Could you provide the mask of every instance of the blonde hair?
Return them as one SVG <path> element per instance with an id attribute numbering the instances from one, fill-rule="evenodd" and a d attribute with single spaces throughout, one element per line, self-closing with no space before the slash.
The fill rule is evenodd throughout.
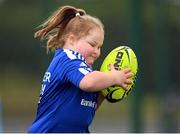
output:
<path id="1" fill-rule="evenodd" d="M 90 30 L 97 27 L 101 29 L 104 34 L 104 27 L 102 23 L 98 18 L 90 16 L 91 15 L 86 14 L 86 13 L 83 9 L 79 9 L 72 6 L 64 6 L 62 7 L 61 7 L 48 18 L 44 23 L 39 26 L 40 29 L 36 32 L 35 31 L 34 37 L 37 38 L 37 37 L 41 38 L 41 40 L 47 39 L 47 51 L 54 51 L 58 48 L 62 48 L 69 34 L 70 33 L 71 33 L 77 36 L 78 39 L 81 39 L 80 38 L 88 35 Z"/>

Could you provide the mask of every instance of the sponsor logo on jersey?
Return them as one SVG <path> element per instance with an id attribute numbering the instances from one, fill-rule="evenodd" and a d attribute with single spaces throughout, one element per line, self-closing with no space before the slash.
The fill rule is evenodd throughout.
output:
<path id="1" fill-rule="evenodd" d="M 81 101 L 81 105 L 84 106 L 89 107 L 96 108 L 96 104 L 97 105 L 95 101 L 91 101 L 83 99 Z"/>

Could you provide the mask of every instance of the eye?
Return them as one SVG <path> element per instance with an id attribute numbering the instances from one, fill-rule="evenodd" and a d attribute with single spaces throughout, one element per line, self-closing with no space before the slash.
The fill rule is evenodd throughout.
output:
<path id="1" fill-rule="evenodd" d="M 87 42 L 93 47 L 97 46 L 96 45 L 90 42 Z"/>

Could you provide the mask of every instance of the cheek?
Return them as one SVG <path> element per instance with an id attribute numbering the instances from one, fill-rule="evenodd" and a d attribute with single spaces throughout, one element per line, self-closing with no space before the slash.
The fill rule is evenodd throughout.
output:
<path id="1" fill-rule="evenodd" d="M 86 59 L 88 57 L 93 53 L 94 49 L 91 47 L 87 48 L 89 49 L 83 49 L 83 55 Z"/>

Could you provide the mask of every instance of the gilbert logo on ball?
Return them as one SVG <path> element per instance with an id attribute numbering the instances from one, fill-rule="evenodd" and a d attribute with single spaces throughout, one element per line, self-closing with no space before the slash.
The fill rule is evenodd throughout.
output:
<path id="1" fill-rule="evenodd" d="M 138 64 L 136 56 L 134 52 L 130 47 L 126 46 L 121 46 L 112 50 L 105 58 L 101 66 L 100 71 L 105 72 L 111 71 L 110 70 L 109 65 L 112 64 L 114 64 L 115 69 L 118 70 L 124 69 L 127 68 L 131 68 L 131 69 L 133 73 L 134 74 L 132 78 L 133 82 L 132 84 L 128 85 L 128 89 L 127 91 L 122 88 L 118 86 L 114 86 L 108 87 L 108 88 L 101 91 L 103 95 L 104 96 L 105 96 L 108 101 L 114 103 L 119 101 L 125 98 L 130 92 L 133 88 L 135 84 L 136 80 L 136 77 L 138 69 Z"/>

